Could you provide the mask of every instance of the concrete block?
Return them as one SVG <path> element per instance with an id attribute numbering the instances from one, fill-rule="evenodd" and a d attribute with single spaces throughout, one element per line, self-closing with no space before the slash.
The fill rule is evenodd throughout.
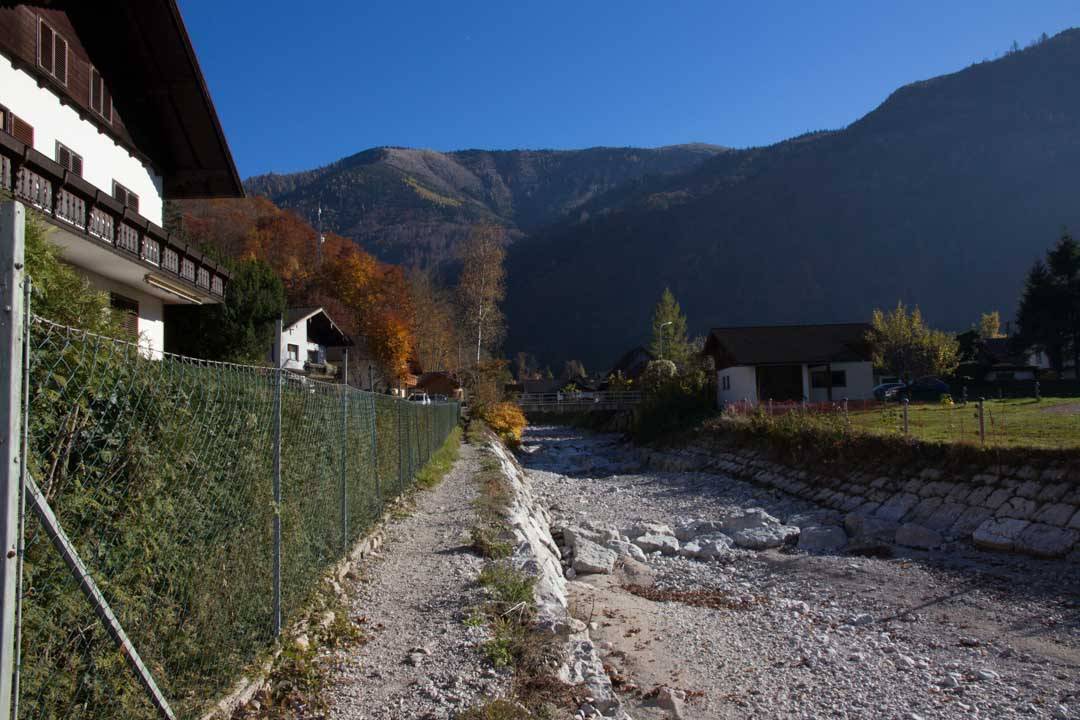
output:
<path id="1" fill-rule="evenodd" d="M 1063 557 L 1073 550 L 1080 538 L 1080 532 L 1073 530 L 1060 528 L 1040 523 L 1030 523 L 1020 534 L 1015 543 L 1015 551 L 1040 557 L 1054 558 Z"/>
<path id="2" fill-rule="evenodd" d="M 1038 507 L 1035 501 L 1015 496 L 1000 506 L 995 512 L 995 516 L 1025 520 L 1030 520 L 1035 513 Z"/>
<path id="3" fill-rule="evenodd" d="M 1059 503 L 1053 503 L 1041 506 L 1031 519 L 1035 522 L 1061 527 L 1067 526 L 1069 521 L 1076 512 L 1075 506 Z"/>
<path id="4" fill-rule="evenodd" d="M 990 518 L 983 522 L 973 533 L 972 540 L 976 546 L 986 549 L 992 550 L 1009 551 L 1013 550 L 1020 535 L 1030 524 L 1029 521 L 1007 518 Z"/>

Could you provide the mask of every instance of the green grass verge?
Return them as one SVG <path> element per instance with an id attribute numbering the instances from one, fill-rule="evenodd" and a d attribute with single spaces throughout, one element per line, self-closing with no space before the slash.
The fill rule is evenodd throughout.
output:
<path id="1" fill-rule="evenodd" d="M 1080 400 L 1073 398 L 1013 399 L 989 399 L 984 402 L 984 423 L 987 447 L 1035 448 L 1064 450 L 1080 448 Z M 912 438 L 929 442 L 981 445 L 976 403 L 970 401 L 967 405 L 931 403 L 909 405 L 909 428 Z M 902 405 L 889 403 L 875 409 L 850 412 L 850 421 L 853 429 L 877 435 L 903 436 Z"/>
<path id="2" fill-rule="evenodd" d="M 442 446 L 433 454 L 429 460 L 418 472 L 416 478 L 416 486 L 423 489 L 427 489 L 435 486 L 449 473 L 459 456 L 462 433 L 461 428 L 455 428 L 450 434 Z"/>

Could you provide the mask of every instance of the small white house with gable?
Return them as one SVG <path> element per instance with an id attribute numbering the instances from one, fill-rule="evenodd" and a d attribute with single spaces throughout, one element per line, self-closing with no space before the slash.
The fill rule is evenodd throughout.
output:
<path id="1" fill-rule="evenodd" d="M 871 326 L 864 323 L 818 325 L 791 325 L 715 328 L 711 330 L 703 352 L 714 359 L 717 377 L 717 400 L 720 407 L 734 402 L 805 401 L 814 402 L 865 399 L 872 399 L 874 380 L 870 346 L 866 338 Z"/>
<path id="2" fill-rule="evenodd" d="M 277 358 L 282 358 L 282 368 L 298 374 L 334 377 L 340 372 L 340 363 L 333 363 L 328 357 L 328 350 L 345 349 L 353 345 L 353 341 L 341 330 L 321 307 L 289 308 L 285 315 Z M 271 350 L 271 362 L 274 355 Z"/>
<path id="3" fill-rule="evenodd" d="M 63 258 L 82 272 L 95 287 L 109 294 L 113 307 L 123 313 L 127 332 L 155 354 L 164 347 L 164 305 L 221 303 L 229 274 L 220 266 L 163 229 L 165 200 L 175 198 L 243 197 L 243 188 L 175 0 L 96 0 L 92 2 L 4 3 L 0 8 L 0 192 L 14 196 L 45 222 L 50 240 L 61 248 Z"/>

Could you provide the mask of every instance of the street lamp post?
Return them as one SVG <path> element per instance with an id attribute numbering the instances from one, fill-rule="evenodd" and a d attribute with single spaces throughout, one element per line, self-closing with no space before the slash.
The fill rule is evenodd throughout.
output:
<path id="1" fill-rule="evenodd" d="M 661 324 L 660 329 L 660 360 L 663 360 L 664 344 L 664 329 L 665 327 L 673 324 L 673 321 L 668 321 Z"/>

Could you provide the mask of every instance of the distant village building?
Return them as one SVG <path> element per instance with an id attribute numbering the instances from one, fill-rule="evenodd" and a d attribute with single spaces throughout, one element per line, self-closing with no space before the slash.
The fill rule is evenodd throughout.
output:
<path id="1" fill-rule="evenodd" d="M 341 330 L 321 307 L 289 308 L 285 315 L 278 353 L 285 369 L 295 373 L 319 377 L 338 378 L 344 365 L 344 353 L 354 342 Z"/>
<path id="2" fill-rule="evenodd" d="M 81 271 L 96 288 L 109 293 L 114 308 L 126 313 L 128 330 L 156 354 L 164 348 L 164 305 L 219 303 L 229 275 L 212 260 L 167 234 L 162 226 L 164 201 L 171 198 L 243 197 L 243 188 L 175 0 L 96 0 L 92 2 L 6 4 L 0 8 L 0 188 L 39 213 L 47 221 L 50 240 L 61 248 L 63 258 Z"/>
<path id="3" fill-rule="evenodd" d="M 623 378 L 630 380 L 636 380 L 642 375 L 650 362 L 657 358 L 645 347 L 639 346 L 626 352 L 612 367 L 609 371 L 608 376 L 621 374 Z"/>
<path id="4" fill-rule="evenodd" d="M 420 374 L 414 390 L 426 393 L 430 396 L 440 395 L 450 399 L 463 400 L 463 391 L 461 383 L 451 374 L 447 372 L 436 371 Z"/>
<path id="5" fill-rule="evenodd" d="M 866 338 L 870 325 L 864 323 L 712 328 L 703 351 L 714 359 L 717 377 L 717 399 L 720 406 L 733 402 L 802 401 L 818 402 L 831 400 L 872 398 L 874 379 L 871 350 Z"/>

